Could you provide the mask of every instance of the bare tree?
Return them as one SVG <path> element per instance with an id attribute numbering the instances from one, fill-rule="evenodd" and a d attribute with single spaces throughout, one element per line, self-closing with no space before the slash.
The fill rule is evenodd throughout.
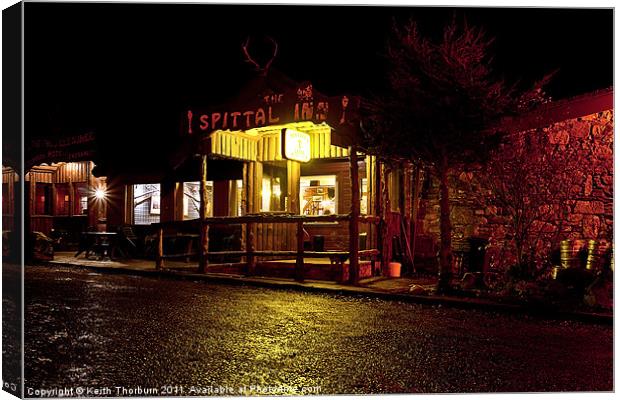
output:
<path id="1" fill-rule="evenodd" d="M 386 96 L 372 100 L 368 106 L 370 113 L 363 123 L 370 146 L 378 153 L 388 157 L 400 157 L 424 162 L 440 180 L 440 246 L 438 291 L 448 288 L 451 271 L 451 230 L 448 176 L 451 170 L 483 161 L 487 158 L 489 151 L 497 145 L 500 132 L 492 127 L 500 126 L 498 121 L 507 114 L 516 113 L 523 102 L 530 103 L 537 98 L 537 90 L 527 90 L 527 96 L 517 94 L 516 87 L 508 85 L 494 74 L 491 64 L 490 47 L 493 42 L 480 28 L 469 26 L 466 22 L 458 24 L 455 17 L 444 29 L 441 39 L 433 41 L 421 35 L 415 22 L 410 21 L 403 26 L 394 26 L 392 37 L 388 44 L 387 60 L 389 65 L 391 92 Z"/>

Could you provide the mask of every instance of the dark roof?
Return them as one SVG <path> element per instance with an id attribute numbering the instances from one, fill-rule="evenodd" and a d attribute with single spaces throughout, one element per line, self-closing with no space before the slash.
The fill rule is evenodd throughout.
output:
<path id="1" fill-rule="evenodd" d="M 614 94 L 613 86 L 609 88 L 600 90 L 568 98 L 546 103 L 523 115 L 516 117 L 506 119 L 504 124 L 512 132 L 516 132 L 545 127 L 564 120 L 572 119 L 608 110 L 613 110 L 614 103 L 613 92 Z"/>

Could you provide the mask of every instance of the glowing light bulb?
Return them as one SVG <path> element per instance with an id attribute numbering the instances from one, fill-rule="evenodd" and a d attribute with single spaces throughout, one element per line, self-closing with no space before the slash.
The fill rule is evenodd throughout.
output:
<path id="1" fill-rule="evenodd" d="M 104 199 L 106 194 L 105 195 L 105 191 L 102 189 L 96 189 L 95 194 L 95 198 L 96 198 L 100 200 Z"/>

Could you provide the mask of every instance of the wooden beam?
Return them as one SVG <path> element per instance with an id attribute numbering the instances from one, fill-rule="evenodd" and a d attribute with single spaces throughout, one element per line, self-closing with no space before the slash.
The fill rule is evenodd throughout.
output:
<path id="1" fill-rule="evenodd" d="M 133 184 L 125 185 L 124 184 L 125 190 L 123 191 L 124 195 L 123 199 L 124 201 L 124 206 L 122 211 L 123 217 L 123 224 L 133 224 L 134 212 L 134 193 Z M 92 213 L 89 209 L 89 215 Z M 94 183 L 91 187 L 95 187 Z M 93 193 L 90 190 L 89 193 Z M 93 216 L 95 213 L 93 210 Z M 93 197 L 92 195 L 89 197 Z"/>
<path id="2" fill-rule="evenodd" d="M 337 214 L 318 216 L 283 214 L 251 214 L 253 215 L 222 217 L 208 217 L 204 220 L 206 224 L 213 225 L 239 224 L 252 223 L 287 223 L 292 224 L 300 221 L 304 223 L 317 222 L 330 223 L 350 220 L 350 214 Z M 187 229 L 197 229 L 200 219 L 194 219 L 192 220 L 163 222 L 150 224 L 153 226 L 158 226 L 162 225 L 166 227 L 184 227 Z M 365 223 L 378 224 L 381 220 L 379 217 L 370 215 L 357 217 L 358 222 Z"/>
<path id="3" fill-rule="evenodd" d="M 300 186 L 301 164 L 298 162 L 287 160 L 287 181 L 286 185 L 287 211 L 293 214 L 297 215 L 301 214 L 300 195 Z M 295 227 L 288 224 L 285 228 L 287 232 L 287 237 L 289 242 L 284 245 L 288 248 L 295 248 L 296 244 L 296 234 Z"/>
<path id="4" fill-rule="evenodd" d="M 259 212 L 261 207 L 262 201 L 261 192 L 262 188 L 263 168 L 263 164 L 260 162 L 253 162 L 253 177 L 252 175 L 253 181 L 253 205 L 252 212 Z"/>
<path id="5" fill-rule="evenodd" d="M 246 248 L 247 270 L 247 275 L 251 275 L 255 274 L 256 262 L 254 253 L 255 251 L 254 239 L 255 239 L 253 223 L 250 222 L 246 224 Z"/>
<path id="6" fill-rule="evenodd" d="M 208 201 L 207 184 L 207 155 L 202 155 L 201 158 L 200 191 L 201 202 L 200 203 L 200 235 L 199 258 L 199 272 L 202 273 L 206 272 L 208 265 L 209 234 L 209 225 L 204 221 L 208 217 L 207 212 Z"/>
<path id="7" fill-rule="evenodd" d="M 55 216 L 56 214 L 57 216 L 57 195 L 56 184 L 52 182 L 51 187 L 51 197 L 50 208 L 51 206 L 50 214 Z"/>
<path id="8" fill-rule="evenodd" d="M 299 221 L 301 222 L 297 222 L 297 230 L 296 234 L 297 242 L 297 252 L 296 257 L 295 276 L 295 280 L 303 283 L 305 273 L 304 272 L 304 233 L 303 222 Z"/>
<path id="9" fill-rule="evenodd" d="M 374 205 L 374 199 L 372 195 L 374 192 L 373 188 L 374 184 L 373 171 L 373 156 L 369 155 L 366 155 L 365 162 L 366 171 L 367 191 L 367 199 L 366 206 L 367 214 L 372 214 Z M 375 241 L 375 226 L 369 225 L 367 229 L 367 242 L 371 248 Z"/>
<path id="10" fill-rule="evenodd" d="M 380 225 L 379 234 L 380 239 L 377 247 L 381 252 L 381 266 L 383 275 L 388 277 L 388 269 L 387 271 L 388 262 L 391 256 L 389 249 L 391 249 L 391 239 L 387 234 L 388 230 L 387 225 L 388 223 L 387 218 L 390 211 L 388 185 L 388 171 L 386 165 L 380 163 L 378 169 L 378 177 L 379 181 L 378 194 L 378 206 L 382 213 L 382 221 Z"/>
<path id="11" fill-rule="evenodd" d="M 349 214 L 336 214 L 321 216 L 295 215 L 291 214 L 274 214 L 266 213 L 264 214 L 255 214 L 238 217 L 210 217 L 205 220 L 206 223 L 211 224 L 223 224 L 246 223 L 250 222 L 255 223 L 296 223 L 297 221 L 310 222 L 336 222 L 349 220 L 350 216 Z"/>
<path id="12" fill-rule="evenodd" d="M 174 201 L 174 220 L 182 221 L 184 217 L 183 202 L 184 204 L 184 182 L 175 182 L 174 196 L 175 200 Z"/>
<path id="13" fill-rule="evenodd" d="M 93 163 L 89 161 L 88 166 L 87 193 L 87 202 L 88 222 L 88 226 L 96 226 L 97 222 L 97 216 L 96 201 L 94 193 L 96 186 L 96 178 L 92 175 L 91 170 L 92 172 Z M 125 201 L 125 199 L 122 200 Z"/>
<path id="14" fill-rule="evenodd" d="M 160 213 L 160 221 L 174 221 L 175 219 L 176 201 L 175 196 L 176 182 L 166 181 L 161 182 L 161 189 L 160 200 L 161 204 Z"/>
<path id="15" fill-rule="evenodd" d="M 28 213 L 26 216 L 28 223 L 24 225 L 28 232 L 30 232 L 33 230 L 32 222 L 32 218 L 36 213 L 36 183 L 32 171 L 30 175 L 28 199 L 28 205 L 27 209 Z"/>
<path id="16" fill-rule="evenodd" d="M 229 181 L 215 181 L 213 184 L 213 208 L 212 206 L 214 216 L 228 216 L 229 197 Z"/>
<path id="17" fill-rule="evenodd" d="M 158 270 L 162 269 L 164 265 L 163 244 L 163 229 L 161 226 L 158 230 L 157 243 L 156 267 L 157 271 Z"/>
<path id="18" fill-rule="evenodd" d="M 348 257 L 350 253 L 347 249 L 342 251 L 304 251 L 303 256 L 322 258 L 335 258 Z M 273 256 L 296 257 L 299 253 L 296 251 L 280 250 L 257 250 L 253 252 L 253 256 Z M 234 250 L 235 251 L 222 251 L 210 252 L 209 255 L 222 256 L 247 256 L 247 252 Z M 378 249 L 369 249 L 367 250 L 361 250 L 357 253 L 361 256 L 373 256 L 378 254 Z M 163 255 L 164 258 L 179 258 L 194 255 L 194 253 L 181 253 L 178 254 Z"/>
<path id="19" fill-rule="evenodd" d="M 238 216 L 237 191 L 237 184 L 236 180 L 228 180 L 227 183 L 228 198 L 227 211 L 226 215 L 233 216 Z"/>
<path id="20" fill-rule="evenodd" d="M 351 284 L 356 285 L 359 283 L 359 228 L 360 200 L 359 173 L 357 150 L 356 146 L 349 146 L 350 177 L 351 183 L 351 202 L 349 226 L 349 250 L 350 254 L 349 265 L 349 280 Z"/>
<path id="21" fill-rule="evenodd" d="M 418 221 L 417 216 L 419 208 L 420 185 L 421 171 L 421 167 L 416 164 L 415 168 L 415 172 L 413 178 L 413 191 L 412 195 L 411 218 L 411 251 L 412 257 L 414 261 L 413 270 L 416 271 L 415 260 L 415 253 L 416 239 L 418 235 Z"/>
<path id="22" fill-rule="evenodd" d="M 69 216 L 73 216 L 74 214 L 75 200 L 75 193 L 74 186 L 72 180 L 70 180 L 68 184 L 69 196 Z"/>
<path id="23" fill-rule="evenodd" d="M 300 163 L 295 161 L 287 160 L 287 194 L 289 205 L 288 211 L 294 214 L 301 214 L 300 207 L 299 195 L 300 185 L 300 173 L 301 167 Z"/>

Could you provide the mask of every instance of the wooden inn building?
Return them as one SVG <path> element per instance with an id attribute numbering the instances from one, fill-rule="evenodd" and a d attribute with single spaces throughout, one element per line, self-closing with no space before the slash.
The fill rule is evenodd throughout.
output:
<path id="1" fill-rule="evenodd" d="M 166 156 L 136 164 L 105 151 L 100 138 L 67 139 L 32 145 L 26 155 L 30 164 L 26 176 L 26 229 L 50 235 L 61 230 L 74 244 L 81 232 L 92 230 L 130 233 L 140 248 L 140 257 L 151 257 L 158 268 L 166 268 L 169 261 L 179 259 L 198 263 L 200 271 L 271 275 L 299 279 L 323 279 L 355 283 L 361 278 L 384 273 L 396 250 L 410 257 L 414 249 L 413 239 L 416 192 L 420 173 L 410 164 L 395 168 L 386 166 L 361 147 L 358 116 L 360 101 L 358 97 L 345 95 L 330 97 L 321 94 L 309 83 L 298 84 L 273 71 L 258 77 L 247 86 L 236 100 L 217 106 L 188 106 L 179 116 L 180 130 L 165 138 Z M 3 190 L 9 199 L 15 172 L 9 167 L 3 169 Z M 3 210 L 4 227 L 10 227 L 15 216 L 8 205 Z"/>

